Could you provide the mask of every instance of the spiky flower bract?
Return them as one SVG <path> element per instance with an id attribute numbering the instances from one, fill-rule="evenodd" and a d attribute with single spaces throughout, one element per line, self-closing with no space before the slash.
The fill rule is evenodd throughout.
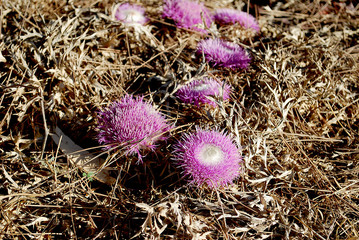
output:
<path id="1" fill-rule="evenodd" d="M 172 19 L 175 21 L 177 27 L 182 28 L 189 29 L 204 33 L 207 33 L 203 21 L 205 22 L 206 27 L 210 28 L 213 21 L 213 17 L 209 11 L 204 5 L 203 3 L 199 3 L 194 1 L 186 0 L 164 0 L 163 12 L 162 16 Z"/>
<path id="2" fill-rule="evenodd" d="M 212 188 L 222 187 L 232 183 L 234 179 L 240 175 L 240 163 L 242 162 L 242 158 L 236 146 L 230 137 L 223 132 L 221 132 L 214 130 L 205 130 L 197 128 L 195 133 L 187 134 L 174 146 L 174 155 L 173 159 L 178 167 L 182 168 L 184 176 L 188 177 L 191 184 L 199 186 L 205 183 Z"/>
<path id="3" fill-rule="evenodd" d="M 124 23 L 130 25 L 141 25 L 145 24 L 148 20 L 145 16 L 145 10 L 140 6 L 127 3 L 122 3 L 124 4 L 117 4 L 114 6 L 113 15 L 116 20 Z"/>
<path id="4" fill-rule="evenodd" d="M 247 52 L 238 45 L 237 44 L 219 39 L 218 38 L 214 39 L 208 38 L 210 39 L 203 40 L 198 43 L 198 52 L 204 54 L 206 61 L 207 61 L 213 64 L 213 66 L 228 67 L 226 68 L 237 69 L 237 68 L 246 69 L 249 65 L 251 59 Z"/>
<path id="5" fill-rule="evenodd" d="M 211 78 L 205 78 L 203 79 L 197 79 L 184 86 L 177 91 L 176 95 L 179 99 L 185 103 L 190 103 L 199 106 L 202 104 L 208 104 L 215 107 L 217 106 L 217 103 L 208 97 L 221 98 L 224 100 L 228 100 L 230 97 L 230 92 L 231 86 L 223 82 L 219 82 Z"/>
<path id="6" fill-rule="evenodd" d="M 139 158 L 139 162 L 142 162 L 142 156 L 139 150 L 146 149 L 154 151 L 156 147 L 155 143 L 159 140 L 166 140 L 168 137 L 166 133 L 172 128 L 166 121 L 165 117 L 153 107 L 150 103 L 143 101 L 143 97 L 139 97 L 135 98 L 131 95 L 127 95 L 120 100 L 120 101 L 112 103 L 108 108 L 98 112 L 98 140 L 100 144 L 104 144 L 106 149 L 111 149 L 119 145 L 125 144 L 126 154 L 132 154 L 137 153 Z"/>
<path id="7" fill-rule="evenodd" d="M 260 30 L 258 23 L 254 17 L 248 13 L 233 9 L 226 8 L 222 8 L 215 11 L 214 18 L 216 22 L 221 23 L 228 24 L 233 23 L 231 24 L 239 23 L 243 28 L 247 29 L 252 28 L 255 32 L 259 32 Z"/>

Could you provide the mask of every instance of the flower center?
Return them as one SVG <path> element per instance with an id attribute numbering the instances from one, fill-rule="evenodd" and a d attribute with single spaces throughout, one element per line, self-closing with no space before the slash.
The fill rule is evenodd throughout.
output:
<path id="1" fill-rule="evenodd" d="M 199 159 L 201 163 L 207 166 L 210 166 L 215 165 L 219 163 L 223 160 L 224 155 L 222 150 L 218 147 L 212 144 L 205 144 L 202 148 L 199 153 Z"/>
<path id="2" fill-rule="evenodd" d="M 193 90 L 196 91 L 201 92 L 199 91 L 204 91 L 208 89 L 209 89 L 209 85 L 207 84 L 200 84 L 198 85 L 193 87 Z"/>
<path id="3" fill-rule="evenodd" d="M 144 17 L 141 13 L 135 10 L 126 10 L 124 13 L 125 17 L 126 15 L 125 20 L 129 23 L 138 23 L 142 21 L 143 21 Z"/>

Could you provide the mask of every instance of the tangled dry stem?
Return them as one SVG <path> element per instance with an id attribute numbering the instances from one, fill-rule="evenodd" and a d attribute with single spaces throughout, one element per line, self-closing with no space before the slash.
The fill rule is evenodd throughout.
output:
<path id="1" fill-rule="evenodd" d="M 359 237 L 359 133 L 359 83 L 358 6 L 338 1 L 270 1 L 270 7 L 249 6 L 249 11 L 256 8 L 262 32 L 256 36 L 240 37 L 237 26 L 224 26 L 218 32 L 249 50 L 254 60 L 247 71 L 228 71 L 212 68 L 201 60 L 193 58 L 197 43 L 203 36 L 192 31 L 176 30 L 173 24 L 163 21 L 159 12 L 161 1 L 142 1 L 153 26 L 140 32 L 114 22 L 109 18 L 114 1 L 70 1 L 60 0 L 42 1 L 3 0 L 1 5 L 0 68 L 0 160 L 0 238 L 10 239 L 37 238 L 86 239 L 133 238 L 218 239 L 354 239 Z M 126 93 L 140 94 L 153 101 L 177 126 L 173 132 L 173 139 L 201 124 L 225 129 L 235 136 L 244 157 L 244 174 L 231 187 L 214 191 L 206 188 L 194 189 L 187 186 L 179 171 L 169 163 L 172 141 L 162 145 L 159 152 L 147 154 L 144 166 L 133 164 L 136 159 L 123 157 L 121 151 L 103 154 L 95 139 L 96 111 Z M 219 77 L 233 86 L 232 100 L 228 103 L 219 102 L 220 106 L 216 111 L 189 107 L 176 100 L 174 91 L 197 76 Z M 46 134 L 55 132 L 57 126 L 71 139 L 85 150 L 105 160 L 101 168 L 110 171 L 115 180 L 109 185 L 93 179 L 91 174 L 69 160 L 71 156 L 55 144 Z M 240 4 L 230 1 L 209 1 L 205 4 L 211 9 L 218 7 L 245 7 L 246 1 Z"/>

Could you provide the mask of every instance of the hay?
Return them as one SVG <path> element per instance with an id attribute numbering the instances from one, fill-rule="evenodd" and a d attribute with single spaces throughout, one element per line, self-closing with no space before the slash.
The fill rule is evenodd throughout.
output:
<path id="1" fill-rule="evenodd" d="M 359 81 L 359 5 L 348 1 L 270 1 L 270 6 L 247 5 L 247 1 L 236 3 L 232 1 L 208 1 L 207 6 L 211 9 L 218 7 L 243 7 L 256 14 L 262 31 L 258 36 L 243 35 L 239 38 L 237 29 L 227 25 L 218 32 L 250 51 L 253 60 L 247 71 L 215 69 L 194 56 L 197 44 L 204 37 L 192 31 L 176 29 L 173 24 L 161 18 L 161 1 L 142 1 L 152 25 L 141 32 L 111 20 L 111 12 L 115 1 L 2 0 L 1 8 L 0 41 L 0 238 L 9 239 L 49 238 L 70 239 L 130 239 L 278 239 L 359 239 Z M 144 165 L 135 165 L 135 157 L 124 157 L 121 152 L 104 153 L 96 140 L 96 111 L 125 94 L 142 95 L 152 102 L 176 124 L 172 139 L 160 145 L 160 151 L 148 154 Z M 232 133 L 240 146 L 245 162 L 242 176 L 231 187 L 214 191 L 205 187 L 197 189 L 187 185 L 180 173 L 170 162 L 172 144 L 184 132 L 190 131 L 198 124 L 217 127 Z M 192 108 L 180 103 L 173 94 L 180 86 L 199 76 L 219 77 L 233 86 L 232 101 L 222 105 L 215 111 Z M 99 171 L 104 171 L 111 180 L 107 184 L 92 176 L 93 165 L 90 172 L 83 171 L 86 163 L 74 164 L 71 153 L 57 145 L 49 135 L 55 133 L 57 127 L 87 155 L 99 157 L 102 162 Z"/>

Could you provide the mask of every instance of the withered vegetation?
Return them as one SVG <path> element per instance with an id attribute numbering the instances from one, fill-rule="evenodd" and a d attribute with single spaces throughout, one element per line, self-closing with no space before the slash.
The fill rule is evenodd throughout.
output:
<path id="1" fill-rule="evenodd" d="M 86 0 L 76 1 L 54 0 L 1 0 L 0 28 L 0 238 L 9 239 L 223 239 L 355 239 L 359 238 L 359 34 L 359 6 L 355 2 L 308 0 L 268 1 L 270 6 L 247 5 L 248 1 L 209 1 L 205 4 L 211 9 L 222 7 L 241 7 L 257 15 L 262 31 L 255 37 L 242 31 L 238 36 L 238 26 L 219 28 L 221 36 L 237 43 L 249 51 L 253 59 L 248 70 L 238 71 L 212 68 L 195 54 L 197 42 L 205 37 L 195 32 L 178 29 L 172 23 L 161 18 L 161 1 L 138 1 L 145 9 L 150 18 L 147 31 L 139 32 L 111 19 L 111 8 L 116 2 L 112 0 Z M 104 152 L 96 140 L 96 112 L 127 93 L 143 96 L 154 103 L 176 126 L 169 141 L 160 144 L 158 152 L 146 154 L 143 165 L 136 165 L 136 156 L 125 157 L 120 152 Z M 225 129 L 234 135 L 244 157 L 243 174 L 231 187 L 216 190 L 188 186 L 180 171 L 171 165 L 171 147 L 183 132 L 191 131 L 198 124 Z M 173 96 L 177 88 L 194 78 L 205 75 L 220 78 L 233 85 L 232 101 L 221 105 L 216 112 L 203 110 L 182 104 Z M 85 164 L 96 156 L 96 164 Z"/>

